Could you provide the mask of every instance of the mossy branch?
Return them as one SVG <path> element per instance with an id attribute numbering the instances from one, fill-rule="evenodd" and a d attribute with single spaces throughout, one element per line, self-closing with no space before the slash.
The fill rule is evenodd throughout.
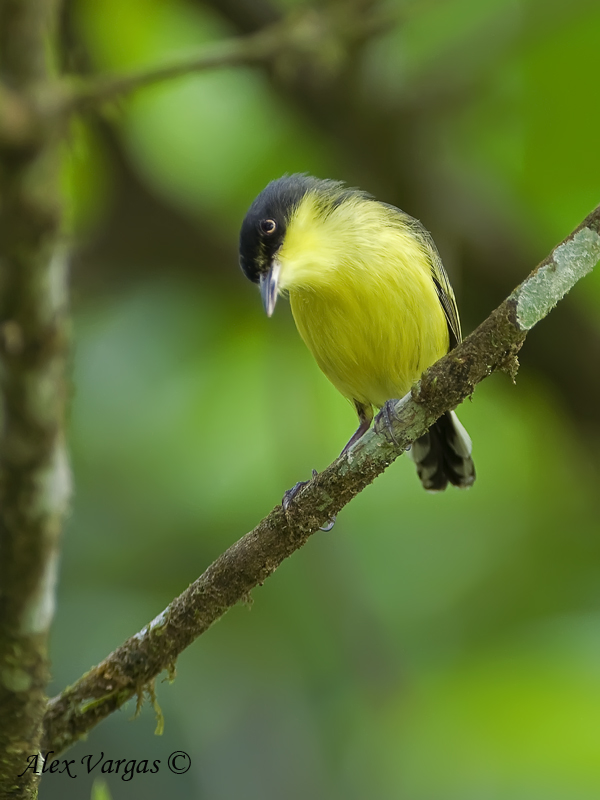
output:
<path id="1" fill-rule="evenodd" d="M 397 402 L 393 430 L 395 442 L 389 440 L 385 427 L 377 424 L 350 450 L 310 481 L 293 499 L 286 513 L 280 504 L 253 529 L 222 554 L 209 568 L 156 618 L 65 691 L 50 701 L 45 720 L 44 749 L 61 752 L 87 733 L 95 725 L 150 684 L 163 669 L 172 673 L 177 656 L 229 609 L 270 576 L 278 566 L 387 467 L 446 410 L 454 408 L 473 392 L 477 384 L 497 369 L 516 373 L 516 356 L 530 328 L 545 316 L 576 282 L 591 270 L 600 258 L 600 205 L 571 235 L 564 240 L 464 342 L 425 372 L 410 394 Z"/>

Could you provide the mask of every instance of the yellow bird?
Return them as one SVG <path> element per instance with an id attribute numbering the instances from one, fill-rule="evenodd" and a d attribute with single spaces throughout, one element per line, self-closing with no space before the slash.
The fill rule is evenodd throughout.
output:
<path id="1" fill-rule="evenodd" d="M 462 339 L 455 296 L 431 236 L 420 222 L 394 207 L 376 200 L 366 193 L 334 180 L 321 180 L 301 173 L 273 180 L 254 200 L 243 222 L 240 237 L 240 266 L 248 278 L 259 284 L 266 313 L 271 317 L 279 293 L 288 293 L 294 320 L 301 336 L 327 378 L 355 407 L 361 424 L 344 449 L 351 447 L 368 429 L 373 418 L 373 407 L 382 408 L 388 401 L 404 396 L 425 370 Z M 454 412 L 446 412 L 412 447 L 412 456 L 424 487 L 431 491 L 444 490 L 449 482 L 464 489 L 475 480 L 470 438 Z"/>

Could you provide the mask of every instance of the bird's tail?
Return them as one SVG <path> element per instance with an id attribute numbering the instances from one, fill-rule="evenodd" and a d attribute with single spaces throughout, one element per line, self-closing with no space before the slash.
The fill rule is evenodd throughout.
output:
<path id="1" fill-rule="evenodd" d="M 416 465 L 418 475 L 425 489 L 432 492 L 443 491 L 447 486 L 448 482 L 461 488 L 469 488 L 475 480 L 475 468 L 471 457 L 472 445 L 470 437 L 453 410 L 441 416 L 425 434 L 414 442 L 411 449 L 411 455 Z"/>

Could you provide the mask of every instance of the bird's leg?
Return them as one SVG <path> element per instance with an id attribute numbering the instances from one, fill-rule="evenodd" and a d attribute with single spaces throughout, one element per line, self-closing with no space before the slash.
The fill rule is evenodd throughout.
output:
<path id="1" fill-rule="evenodd" d="M 359 418 L 359 426 L 343 449 L 341 455 L 345 453 L 366 433 L 370 426 L 373 418 L 373 413 L 372 406 L 363 404 L 356 400 L 353 401 Z"/>
<path id="2" fill-rule="evenodd" d="M 385 402 L 381 409 L 381 413 L 375 421 L 375 430 L 379 433 L 382 427 L 382 423 L 388 436 L 395 445 L 399 444 L 393 432 L 392 420 L 396 417 L 395 406 L 398 401 L 395 399 L 390 399 Z"/>
<path id="3" fill-rule="evenodd" d="M 291 502 L 301 489 L 311 481 L 300 481 L 295 484 L 295 486 L 285 492 L 282 501 L 282 506 L 285 513 L 287 511 Z M 320 530 L 327 532 L 331 530 L 335 524 L 336 518 L 334 515 L 325 526 L 320 527 Z M 318 475 L 317 470 L 313 469 L 312 474 L 313 479 Z"/>
<path id="4" fill-rule="evenodd" d="M 353 400 L 358 415 L 360 424 L 358 428 L 342 451 L 341 456 L 360 439 L 369 428 L 373 418 L 373 411 L 371 406 L 363 404 L 356 400 Z M 309 481 L 300 481 L 293 487 L 285 492 L 282 501 L 282 506 L 285 513 L 287 511 L 291 502 L 301 489 L 309 483 Z M 332 529 L 337 518 L 333 516 L 326 525 L 319 529 L 327 532 Z M 317 476 L 317 471 L 313 469 L 312 474 L 313 478 Z"/>

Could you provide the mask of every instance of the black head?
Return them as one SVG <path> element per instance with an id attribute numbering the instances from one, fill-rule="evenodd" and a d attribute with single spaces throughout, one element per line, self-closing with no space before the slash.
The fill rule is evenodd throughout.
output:
<path id="1" fill-rule="evenodd" d="M 288 222 L 294 210 L 308 191 L 316 187 L 320 182 L 316 178 L 303 174 L 293 174 L 273 181 L 259 194 L 250 207 L 243 222 L 240 235 L 240 266 L 245 275 L 254 282 L 258 284 L 261 274 L 267 273 L 270 269 L 275 255 L 283 243 Z"/>

